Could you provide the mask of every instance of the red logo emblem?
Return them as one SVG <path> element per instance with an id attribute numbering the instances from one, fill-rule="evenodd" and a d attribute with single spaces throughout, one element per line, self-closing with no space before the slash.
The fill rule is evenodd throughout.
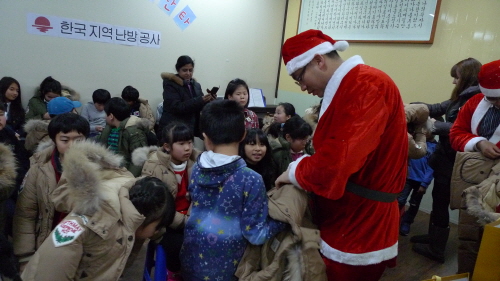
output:
<path id="1" fill-rule="evenodd" d="M 50 26 L 50 21 L 45 17 L 38 17 L 35 19 L 35 23 L 32 26 L 38 29 L 39 31 L 44 33 L 53 28 L 53 27 Z"/>

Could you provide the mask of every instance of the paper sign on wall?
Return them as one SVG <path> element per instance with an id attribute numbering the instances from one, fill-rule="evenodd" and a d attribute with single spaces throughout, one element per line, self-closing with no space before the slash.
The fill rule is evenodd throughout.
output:
<path id="1" fill-rule="evenodd" d="M 162 10 L 169 16 L 170 16 L 178 4 L 180 0 L 160 0 L 158 4 L 158 7 Z"/>
<path id="2" fill-rule="evenodd" d="M 117 44 L 156 48 L 160 48 L 161 33 L 157 31 L 146 30 L 142 29 L 119 26 L 108 24 L 92 22 L 81 20 L 64 18 L 52 16 L 29 13 L 27 15 L 27 32 L 31 34 L 85 40 Z"/>
<path id="3" fill-rule="evenodd" d="M 180 13 L 175 16 L 174 20 L 181 30 L 185 30 L 196 18 L 196 16 L 189 6 L 186 6 Z"/>

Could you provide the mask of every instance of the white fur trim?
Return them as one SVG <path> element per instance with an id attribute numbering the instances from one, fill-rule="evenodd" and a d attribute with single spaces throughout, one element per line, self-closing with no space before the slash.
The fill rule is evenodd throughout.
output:
<path id="1" fill-rule="evenodd" d="M 478 142 L 482 141 L 487 139 L 483 137 L 475 137 L 471 139 L 466 143 L 466 144 L 464 148 L 464 152 L 470 152 L 479 151 L 475 149 Z"/>
<path id="2" fill-rule="evenodd" d="M 326 243 L 322 239 L 321 244 L 321 253 L 329 259 L 340 263 L 358 266 L 365 265 L 377 264 L 387 260 L 389 260 L 397 256 L 398 250 L 398 242 L 391 246 L 387 248 L 371 252 L 356 254 L 343 252 L 333 248 Z"/>
<path id="3" fill-rule="evenodd" d="M 150 146 L 148 147 L 142 147 L 135 149 L 132 153 L 132 163 L 137 166 L 143 166 L 146 161 L 148 160 L 149 156 L 150 153 L 158 150 L 158 146 Z"/>
<path id="4" fill-rule="evenodd" d="M 485 96 L 490 97 L 500 97 L 500 89 L 491 89 L 485 88 L 480 85 L 479 86 L 479 87 L 481 91 Z"/>
<path id="5" fill-rule="evenodd" d="M 305 154 L 304 155 L 300 157 L 296 160 L 290 163 L 288 167 L 289 173 L 289 177 L 291 184 L 292 184 L 297 187 L 303 189 L 299 184 L 295 176 L 295 172 L 298 165 L 301 160 L 306 157 L 308 157 L 311 155 Z"/>
<path id="6" fill-rule="evenodd" d="M 346 41 L 335 41 L 337 42 L 333 45 L 334 49 L 334 50 L 341 51 L 345 51 L 349 46 L 348 42 Z"/>
<path id="7" fill-rule="evenodd" d="M 333 45 L 329 42 L 324 42 L 312 48 L 298 56 L 295 57 L 289 61 L 286 65 L 287 70 L 289 75 L 293 73 L 298 69 L 305 66 L 306 65 L 313 59 L 315 55 L 319 54 L 320 55 L 326 54 L 334 50 L 335 50 L 334 45 Z"/>
<path id="8" fill-rule="evenodd" d="M 471 120 L 471 133 L 477 135 L 477 129 L 481 120 L 482 120 L 489 108 L 493 106 L 492 104 L 487 101 L 483 98 L 476 107 Z"/>
<path id="9" fill-rule="evenodd" d="M 343 79 L 347 74 L 349 72 L 355 67 L 360 64 L 364 64 L 364 62 L 360 56 L 357 55 L 350 58 L 343 62 L 330 79 L 325 89 L 321 109 L 319 114 L 318 123 L 322 115 L 326 110 L 329 106 L 339 86 Z"/>

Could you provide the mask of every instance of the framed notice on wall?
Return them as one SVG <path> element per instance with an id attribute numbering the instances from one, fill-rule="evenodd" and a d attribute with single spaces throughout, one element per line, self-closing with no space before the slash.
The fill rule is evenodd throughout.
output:
<path id="1" fill-rule="evenodd" d="M 319 29 L 336 40 L 346 40 L 350 42 L 378 42 L 401 43 L 433 43 L 435 29 L 437 22 L 441 0 L 301 0 L 300 14 L 298 28 L 298 33 L 311 29 Z"/>

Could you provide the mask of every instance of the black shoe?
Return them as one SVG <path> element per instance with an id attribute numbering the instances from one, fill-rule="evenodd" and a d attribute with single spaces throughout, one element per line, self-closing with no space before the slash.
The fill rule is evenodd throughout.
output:
<path id="1" fill-rule="evenodd" d="M 445 262 L 444 257 L 444 251 L 442 254 L 432 251 L 430 245 L 428 244 L 414 244 L 412 248 L 413 251 L 428 258 L 438 262 L 443 263 Z"/>
<path id="2" fill-rule="evenodd" d="M 450 228 L 448 227 L 445 228 L 432 225 L 431 228 L 431 235 L 429 236 L 430 242 L 429 244 L 414 244 L 412 248 L 415 252 L 433 260 L 443 263 L 445 262 L 445 257 L 444 255 L 449 235 Z"/>
<path id="3" fill-rule="evenodd" d="M 430 240 L 430 236 L 429 234 L 425 234 L 423 235 L 419 235 L 413 236 L 410 238 L 410 242 L 414 243 L 425 244 L 429 244 Z"/>

